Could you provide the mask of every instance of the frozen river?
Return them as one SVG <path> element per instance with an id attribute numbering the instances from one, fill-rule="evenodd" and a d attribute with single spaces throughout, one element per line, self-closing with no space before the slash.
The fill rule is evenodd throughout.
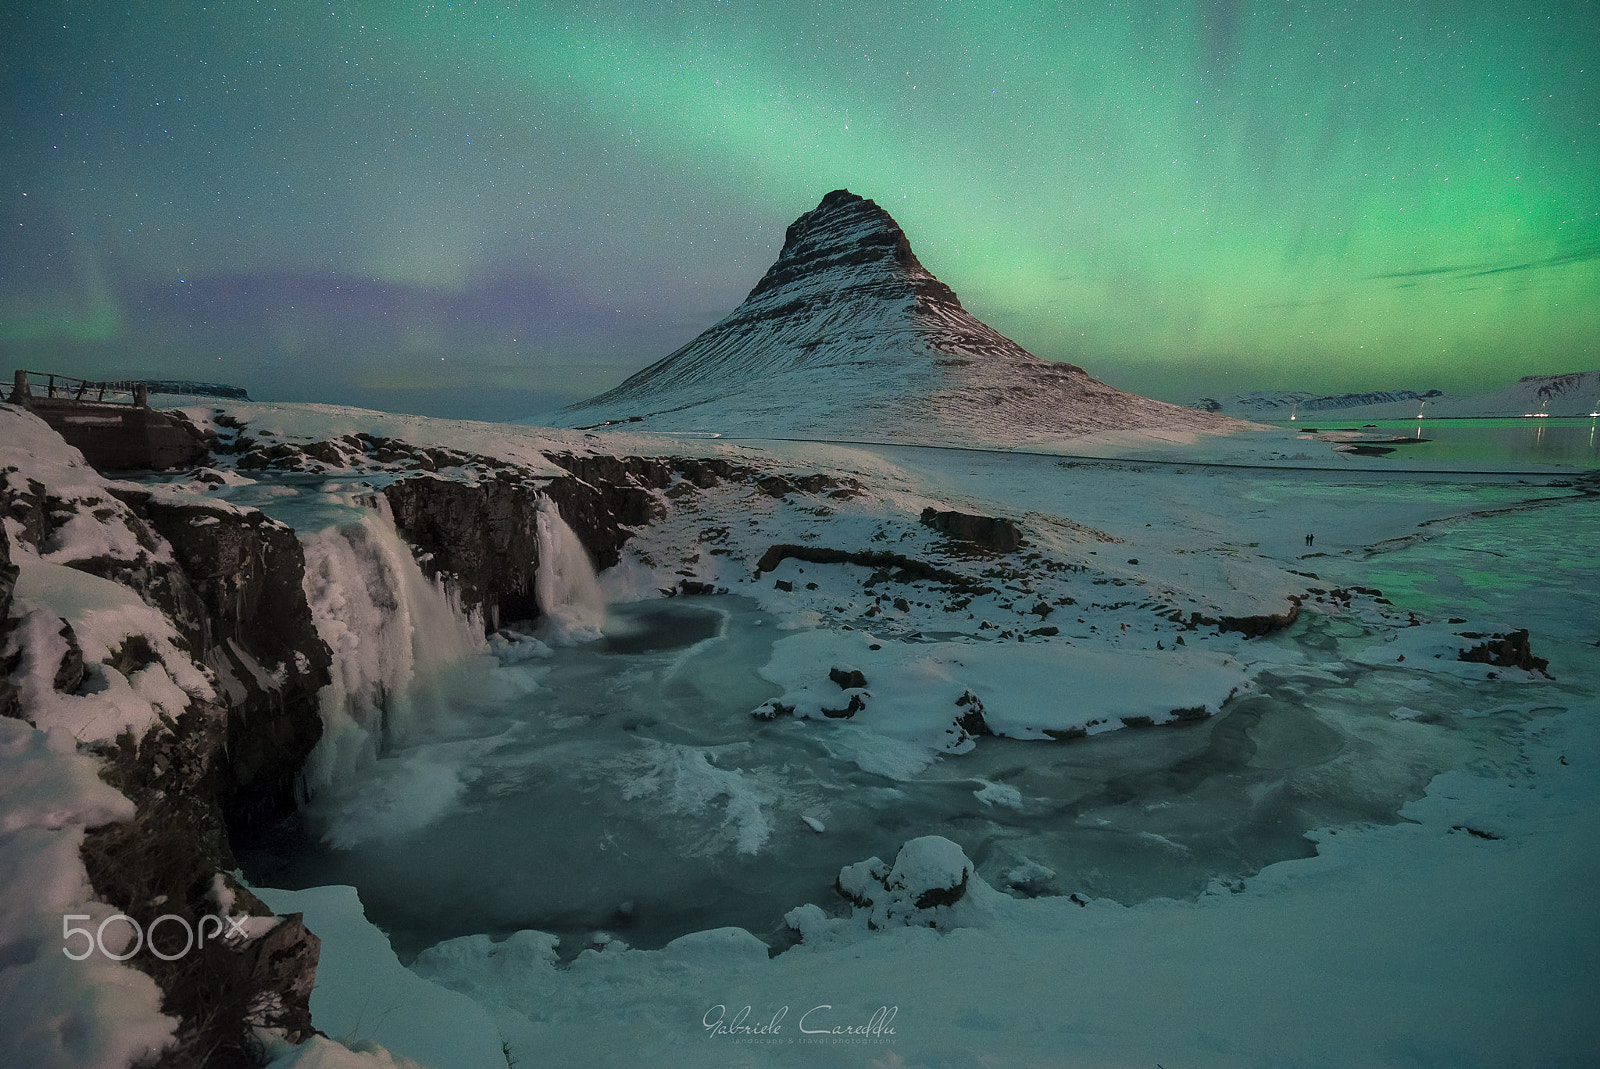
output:
<path id="1" fill-rule="evenodd" d="M 739 925 L 780 949 L 793 941 L 783 913 L 800 902 L 840 903 L 832 884 L 841 867 L 933 832 L 960 843 L 986 881 L 1019 896 L 1070 895 L 1131 904 L 1237 885 L 1271 863 L 1314 854 L 1313 829 L 1389 823 L 1442 771 L 1514 763 L 1517 728 L 1594 692 L 1600 570 L 1581 542 L 1598 517 L 1594 498 L 1529 509 L 1519 503 L 1561 494 L 1508 479 L 1471 481 L 1296 473 L 1158 470 L 980 453 L 876 449 L 912 481 L 946 496 L 1030 514 L 1045 510 L 1170 546 L 1256 541 L 1325 584 L 1379 587 L 1403 610 L 1488 617 L 1532 629 L 1535 652 L 1552 660 L 1553 683 L 1504 684 L 1363 663 L 1357 656 L 1383 641 L 1385 628 L 1352 613 L 1306 612 L 1292 629 L 1238 645 L 1255 685 L 1208 720 L 1150 730 L 1125 730 L 1064 744 L 985 738 L 971 752 L 943 757 L 913 775 L 892 778 L 863 770 L 853 758 L 857 723 L 750 717 L 778 689 L 761 675 L 783 622 L 748 598 L 729 596 L 613 605 L 606 638 L 524 658 L 481 655 L 447 671 L 440 687 L 449 707 L 244 857 L 253 883 L 290 888 L 350 884 L 404 960 L 445 938 L 533 929 L 560 935 L 565 958 L 609 936 L 646 949 L 701 929 Z M 1304 549 L 1302 527 L 1320 531 L 1315 550 Z"/>

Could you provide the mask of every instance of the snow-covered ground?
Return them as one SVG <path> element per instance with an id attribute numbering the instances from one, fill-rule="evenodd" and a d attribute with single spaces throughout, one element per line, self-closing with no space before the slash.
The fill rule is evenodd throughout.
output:
<path id="1" fill-rule="evenodd" d="M 748 930 L 711 925 L 652 949 L 629 947 L 626 932 L 599 932 L 581 954 L 539 930 L 462 935 L 400 963 L 350 887 L 259 892 L 277 912 L 301 911 L 324 943 L 312 1019 L 336 1040 L 277 1050 L 281 1066 L 389 1065 L 934 1066 L 1495 1066 L 1591 1064 L 1600 938 L 1590 891 L 1596 881 L 1600 576 L 1587 546 L 1597 499 L 1535 477 L 1406 476 L 1289 436 L 1104 438 L 1075 456 L 539 431 L 299 406 L 227 405 L 262 443 L 327 440 L 359 431 L 493 456 L 555 476 L 541 449 L 718 456 L 791 477 L 821 471 L 832 483 L 776 495 L 748 481 L 668 488 L 663 519 L 637 534 L 598 586 L 613 598 L 646 598 L 687 582 L 745 597 L 771 628 L 760 669 L 772 707 L 883 792 L 914 792 L 929 770 L 959 770 L 999 748 L 961 719 L 977 699 L 988 730 L 1017 739 L 1087 735 L 1072 742 L 1016 742 L 1029 756 L 970 780 L 968 817 L 936 820 L 838 866 L 842 890 L 786 903 L 795 944 L 777 954 Z M 1232 836 L 1238 813 L 1270 823 L 1282 798 L 1287 840 L 1309 829 L 1310 845 L 1264 867 L 1221 860 L 1203 891 L 1116 899 L 1070 862 L 1115 838 L 1194 861 L 1197 845 Z M 1174 746 L 1173 778 L 1228 728 L 1242 777 L 1229 810 L 1166 782 L 1148 798 L 1051 806 L 1029 771 L 1066 752 L 1111 762 L 1140 747 Z M 52 735 L 33 727 L 6 751 L 4 851 L 119 815 L 117 796 L 85 775 L 61 723 Z M 334 572 L 359 572 L 329 531 L 351 526 L 353 483 L 392 475 L 333 469 L 331 490 L 242 471 L 174 490 L 243 505 L 276 501 Z M 5 1021 L 34 1025 L 20 992 L 56 960 L 58 913 L 93 910 L 74 851 L 56 852 L 47 895 L 8 887 L 3 947 L 35 946 L 33 964 L 3 961 Z M 123 1046 L 37 1064 L 120 1064 L 170 1031 L 135 972 L 104 962 L 105 976 L 70 973 L 97 1036 L 122 1025 Z M 537 700 L 558 658 L 536 641 L 505 637 L 485 651 L 462 638 L 444 644 L 475 665 L 468 701 Z M 847 833 L 845 793 L 833 811 L 749 790 L 728 856 L 780 848 L 779 821 L 822 848 Z M 60 580 L 61 550 L 20 555 L 19 608 L 124 624 L 139 607 Z M 342 767 L 346 805 L 426 782 L 435 807 L 393 825 L 400 836 L 448 813 L 485 749 L 449 738 L 451 763 L 426 770 L 458 781 L 362 777 L 358 756 Z M 759 788 L 756 761 L 728 749 L 678 743 L 706 811 L 734 822 L 735 782 Z M 1010 518 L 1025 541 L 1016 553 L 980 553 L 918 522 L 927 507 Z M 989 814 L 1018 814 L 1065 851 L 1066 865 L 1015 857 L 999 868 L 974 831 Z M 1527 626 L 1550 675 L 1452 660 L 1475 635 Z M 84 496 L 104 491 L 99 478 L 39 444 L 7 464 L 50 469 Z M 1253 640 L 1196 620 L 1283 614 L 1301 597 L 1301 619 L 1289 630 Z M 47 753 L 67 803 L 44 808 L 25 773 Z M 350 658 L 411 643 L 370 625 L 350 634 Z M 449 600 L 419 587 L 402 598 L 448 634 Z M 168 691 L 131 679 L 99 693 L 156 708 Z M 668 784 L 614 788 L 644 808 L 664 806 Z M 378 514 L 361 513 L 369 551 L 390 551 Z M 776 545 L 842 551 L 837 562 L 767 552 Z M 1123 726 L 1172 720 L 1182 710 L 1208 720 L 1141 732 Z M 1303 813 L 1363 814 L 1302 830 Z M 169 654 L 165 678 L 176 690 L 207 684 L 178 674 Z M 101 995 L 118 976 L 136 997 Z M 861 703 L 848 720 L 826 715 L 855 698 Z M 319 627 L 347 610 L 328 598 Z"/>

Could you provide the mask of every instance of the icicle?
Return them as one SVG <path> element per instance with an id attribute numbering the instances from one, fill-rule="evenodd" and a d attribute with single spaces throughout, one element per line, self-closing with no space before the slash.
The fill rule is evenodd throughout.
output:
<path id="1" fill-rule="evenodd" d="M 558 644 L 571 644 L 600 638 L 606 615 L 606 602 L 599 588 L 590 558 L 575 534 L 562 518 L 556 504 L 543 496 L 538 503 L 537 522 L 539 561 L 536 576 L 536 598 L 542 614 L 542 637 Z"/>

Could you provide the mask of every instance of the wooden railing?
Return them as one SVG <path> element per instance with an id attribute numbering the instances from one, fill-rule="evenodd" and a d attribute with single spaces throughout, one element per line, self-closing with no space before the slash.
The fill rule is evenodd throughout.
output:
<path id="1" fill-rule="evenodd" d="M 10 402 L 25 405 L 32 400 L 48 400 L 113 404 L 148 407 L 148 391 L 145 383 L 128 380 L 114 380 L 92 381 L 69 376 L 34 371 L 16 370 Z"/>

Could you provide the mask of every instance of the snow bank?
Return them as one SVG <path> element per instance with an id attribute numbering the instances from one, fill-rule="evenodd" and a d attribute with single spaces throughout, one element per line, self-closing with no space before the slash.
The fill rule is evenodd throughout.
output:
<path id="1" fill-rule="evenodd" d="M 15 599 L 21 622 L 11 641 L 22 659 L 18 674 L 29 719 L 42 729 L 61 728 L 84 742 L 108 740 L 130 730 L 137 738 L 157 722 L 160 713 L 175 718 L 187 708 L 192 698 L 213 699 L 215 690 L 208 676 L 178 647 L 179 635 L 166 617 L 125 586 L 81 571 L 20 553 Z M 62 624 L 66 624 L 81 653 L 87 676 L 78 693 L 63 693 L 55 688 L 56 673 L 70 647 Z M 111 664 L 131 644 L 142 647 L 131 663 L 147 662 L 124 673 Z"/>
<path id="2" fill-rule="evenodd" d="M 133 804 L 99 779 L 97 761 L 76 751 L 75 741 L 64 727 L 45 732 L 18 720 L 0 717 L 0 1028 L 7 1064 L 43 1069 L 92 1066 L 119 1069 L 166 1046 L 178 1023 L 161 1015 L 161 993 L 151 978 L 97 953 L 77 962 L 64 955 L 64 916 L 74 915 L 71 926 L 95 930 L 117 911 L 95 900 L 79 852 L 87 828 L 133 817 Z M 103 931 L 108 950 L 122 952 L 118 940 L 132 937 L 126 924 L 117 922 Z"/>
<path id="3" fill-rule="evenodd" d="M 342 1044 L 368 1056 L 353 1060 L 336 1049 L 315 1045 L 308 1051 L 279 1051 L 279 1065 L 305 1069 L 381 1069 L 390 1050 L 434 1069 L 507 1069 L 495 1023 L 470 999 L 430 982 L 400 964 L 383 933 L 367 921 L 354 887 L 329 886 L 300 891 L 251 888 L 276 914 L 304 913 L 304 923 L 322 939 L 322 950 L 310 1002 L 313 1025 Z M 400 1066 L 410 1064 L 402 1058 L 391 1063 Z"/>
<path id="4" fill-rule="evenodd" d="M 935 752 L 965 753 L 982 730 L 1021 739 L 1061 738 L 1211 715 L 1237 690 L 1248 685 L 1246 669 L 1229 654 L 1185 648 L 1157 651 L 1091 649 L 1060 642 L 1032 643 L 985 641 L 906 642 L 880 639 L 868 632 L 818 628 L 784 636 L 775 644 L 772 659 L 760 673 L 785 691 L 761 711 L 768 716 L 788 709 L 801 718 L 849 720 L 855 731 L 841 736 L 843 746 L 857 748 L 860 767 L 890 776 L 918 771 L 925 761 L 904 765 L 880 749 L 860 747 L 860 733 L 867 732 Z M 861 672 L 866 686 L 843 687 L 829 673 Z"/>

